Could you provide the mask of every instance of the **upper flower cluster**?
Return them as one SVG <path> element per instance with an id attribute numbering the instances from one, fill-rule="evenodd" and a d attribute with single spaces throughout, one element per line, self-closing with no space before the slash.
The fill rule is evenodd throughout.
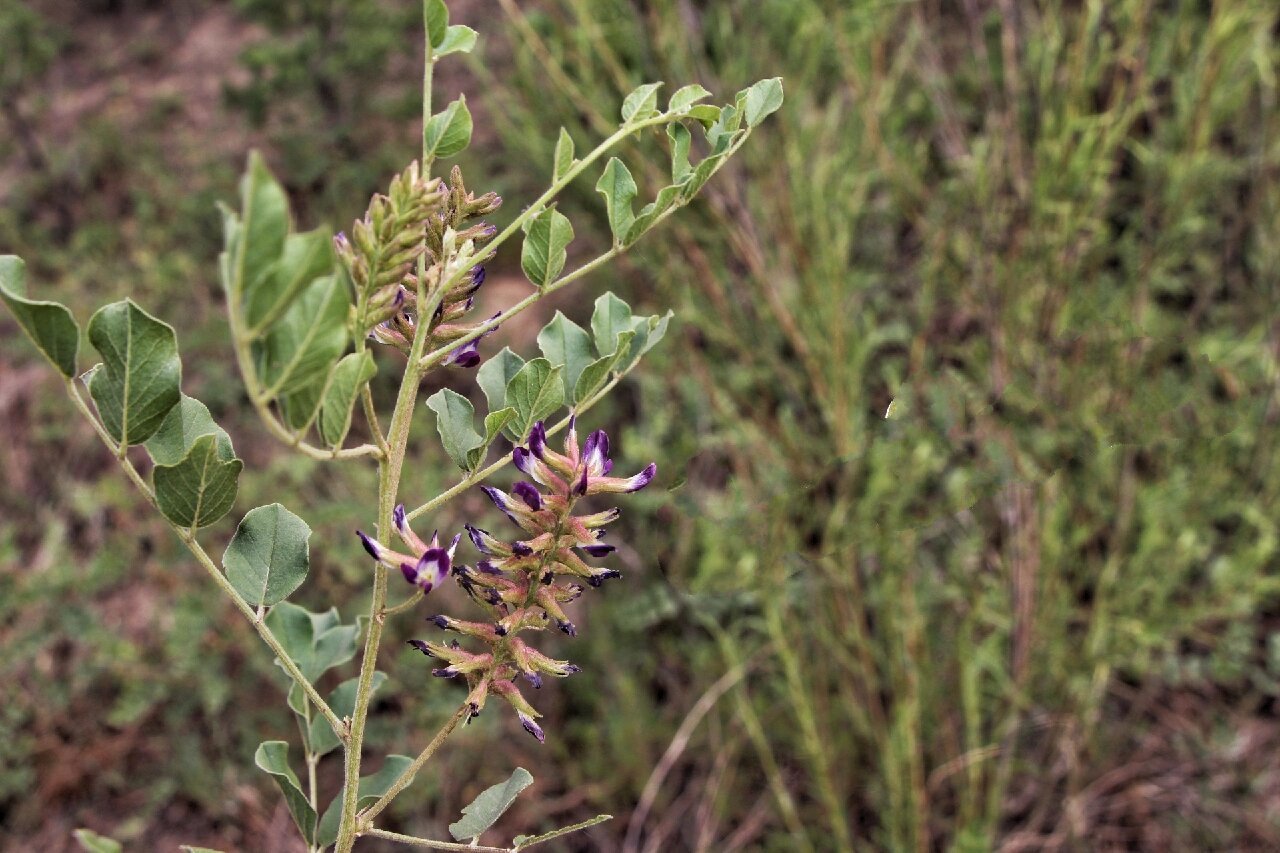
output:
<path id="1" fill-rule="evenodd" d="M 428 283 L 440 283 L 454 278 L 463 269 L 470 268 L 441 298 L 430 319 L 430 350 L 470 334 L 477 326 L 460 322 L 474 306 L 474 296 L 485 280 L 484 251 L 478 248 L 498 233 L 492 224 L 471 221 L 495 212 L 503 201 L 493 192 L 478 197 L 467 191 L 459 168 L 453 168 L 447 189 L 437 180 L 423 181 L 415 163 L 392 183 L 389 195 L 375 195 L 365 216 L 353 226 L 354 241 L 339 233 L 335 239 L 335 248 L 359 289 L 367 295 L 368 334 L 373 340 L 408 352 L 421 319 L 417 300 L 418 282 L 415 263 L 421 255 Z M 452 351 L 443 363 L 473 368 L 480 362 L 476 339 Z"/>
<path id="2" fill-rule="evenodd" d="M 575 665 L 545 656 L 516 635 L 553 625 L 572 637 L 578 632 L 562 607 L 584 592 L 580 579 L 595 587 L 607 579 L 621 576 L 616 569 L 588 564 L 583 557 L 602 558 L 616 549 L 603 541 L 606 525 L 620 517 L 616 508 L 575 516 L 576 502 L 589 495 L 639 491 L 654 479 L 655 463 L 630 478 L 612 477 L 608 435 L 598 429 L 580 448 L 573 419 L 562 452 L 549 449 L 543 424 L 535 424 L 526 447 L 516 447 L 512 461 L 534 482 L 518 481 L 508 493 L 492 487 L 482 487 L 491 499 L 526 535 L 508 542 L 479 527 L 465 525 L 470 539 L 483 558 L 474 566 L 451 564 L 458 537 L 446 548 L 434 536 L 429 544 L 416 537 L 405 523 L 403 509 L 398 507 L 395 518 L 398 534 L 418 556 L 395 553 L 361 533 L 366 549 L 388 567 L 398 567 L 407 579 L 429 592 L 449 573 L 491 619 L 472 622 L 438 614 L 429 620 L 443 629 L 482 641 L 485 651 L 468 651 L 456 642 L 446 644 L 414 640 L 412 646 L 444 663 L 432 672 L 441 677 L 463 676 L 468 684 L 471 716 L 478 714 L 490 692 L 500 695 L 512 705 L 524 727 L 541 741 L 545 735 L 536 720 L 540 715 L 523 697 L 514 680 L 521 675 L 537 689 L 545 676 L 563 677 L 578 671 Z"/>

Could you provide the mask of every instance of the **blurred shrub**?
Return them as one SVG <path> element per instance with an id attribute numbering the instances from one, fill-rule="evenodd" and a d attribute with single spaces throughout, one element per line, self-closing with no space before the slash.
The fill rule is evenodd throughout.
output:
<path id="1" fill-rule="evenodd" d="M 784 75 L 789 95 L 775 146 L 759 146 L 670 237 L 678 249 L 642 250 L 632 279 L 636 300 L 677 303 L 684 343 L 668 351 L 671 367 L 636 400 L 651 431 L 627 437 L 628 447 L 684 453 L 683 483 L 642 540 L 667 542 L 645 600 L 618 605 L 632 645 L 665 650 L 664 670 L 703 685 L 759 647 L 765 652 L 699 750 L 689 749 L 682 783 L 669 785 L 642 836 L 683 850 L 754 823 L 757 791 L 770 791 L 766 849 L 850 849 L 857 838 L 883 849 L 982 849 L 1082 836 L 1130 847 L 1182 826 L 1178 839 L 1225 846 L 1276 841 L 1271 823 L 1227 817 L 1193 838 L 1173 805 L 1157 800 L 1145 816 L 1096 806 L 1096 780 L 1141 739 L 1142 719 L 1112 728 L 1132 684 L 1148 693 L 1193 684 L 1273 692 L 1258 609 L 1275 605 L 1277 554 L 1274 466 L 1277 266 L 1276 11 L 1272 3 L 874 4 L 781 0 L 715 3 L 558 0 L 523 12 L 504 0 L 521 87 L 498 94 L 512 156 L 550 168 L 555 123 L 573 128 L 643 80 L 686 79 L 730 89 L 757 73 Z M 691 613 L 708 624 L 703 640 L 689 637 Z M 550 56 L 560 72 L 534 72 Z"/>

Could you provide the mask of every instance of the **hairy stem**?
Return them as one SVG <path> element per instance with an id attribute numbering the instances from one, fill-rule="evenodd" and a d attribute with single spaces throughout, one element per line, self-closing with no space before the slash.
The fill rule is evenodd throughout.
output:
<path id="1" fill-rule="evenodd" d="M 369 620 L 351 723 L 351 734 L 346 746 L 341 818 L 335 848 L 336 853 L 350 853 L 356 839 L 359 776 L 361 761 L 361 749 L 385 615 L 388 571 L 380 562 L 374 568 L 374 581 Z M 392 518 L 421 377 L 419 363 L 427 339 L 430 323 L 423 319 L 417 326 L 385 442 L 386 450 L 379 456 L 379 484 L 377 529 L 380 537 L 388 538 L 393 525 Z M 427 156 L 426 128 L 431 109 L 431 90 L 434 56 L 426 20 L 429 4 L 423 0 L 424 59 L 423 92 L 423 178 L 429 177 L 430 162 Z M 447 290 L 443 283 L 438 281 L 428 301 L 424 251 L 418 258 L 417 275 L 418 288 L 417 301 L 420 318 L 431 318 Z"/>
<path id="2" fill-rule="evenodd" d="M 364 830 L 361 834 L 398 842 L 409 845 L 429 849 L 451 851 L 466 851 L 466 853 L 510 853 L 509 849 L 505 848 L 432 840 L 370 827 Z"/>

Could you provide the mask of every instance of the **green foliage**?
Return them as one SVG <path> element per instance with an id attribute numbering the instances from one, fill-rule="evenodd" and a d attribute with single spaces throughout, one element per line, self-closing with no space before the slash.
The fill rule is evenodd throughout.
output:
<path id="1" fill-rule="evenodd" d="M 104 307 L 94 314 L 88 325 L 88 338 L 103 358 L 102 364 L 94 368 L 87 384 L 105 429 L 122 446 L 140 444 L 152 436 L 161 426 L 169 412 L 180 400 L 181 367 L 174 330 L 167 324 L 155 318 L 127 299 Z"/>
<path id="2" fill-rule="evenodd" d="M 546 358 L 535 358 L 524 364 L 507 383 L 504 404 L 514 408 L 516 415 L 506 426 L 507 433 L 516 441 L 521 441 L 527 436 L 534 423 L 547 417 L 559 409 L 564 403 L 564 386 L 561 377 L 565 367 L 559 365 L 553 366 Z"/>
<path id="3" fill-rule="evenodd" d="M 342 444 L 350 428 L 355 402 L 361 388 L 369 383 L 376 373 L 376 365 L 371 353 L 365 351 L 346 355 L 335 365 L 320 407 L 317 425 L 320 436 L 327 445 L 336 448 Z"/>
<path id="4" fill-rule="evenodd" d="M 455 840 L 462 841 L 476 838 L 493 825 L 514 802 L 517 796 L 534 781 L 532 775 L 522 767 L 517 767 L 506 781 L 490 786 L 462 809 L 463 818 L 449 825 L 449 831 Z"/>
<path id="5" fill-rule="evenodd" d="M 224 452 L 219 435 L 207 434 L 195 439 L 183 459 L 173 465 L 156 465 L 153 475 L 157 504 L 162 514 L 176 525 L 193 529 L 209 525 L 221 519 L 233 506 L 237 491 L 237 481 L 243 466 L 242 461 Z"/>
<path id="6" fill-rule="evenodd" d="M 75 376 L 79 340 L 79 328 L 69 310 L 57 302 L 31 300 L 25 297 L 25 265 L 21 258 L 10 255 L 0 256 L 0 297 L 25 332 L 45 356 L 65 377 Z"/>
<path id="7" fill-rule="evenodd" d="M 315 839 L 317 817 L 315 809 L 311 806 L 301 788 L 298 778 L 288 763 L 288 744 L 283 741 L 266 741 L 259 746 L 254 757 L 255 764 L 262 770 L 272 776 L 283 795 L 290 813 L 307 843 L 312 844 Z"/>
<path id="8" fill-rule="evenodd" d="M 469 145 L 473 127 L 472 117 L 466 105 L 465 96 L 461 96 L 449 104 L 442 112 L 432 116 L 424 128 L 424 153 L 431 158 L 449 158 L 459 153 Z"/>
<path id="9" fill-rule="evenodd" d="M 591 338 L 582 328 L 557 311 L 552 320 L 538 334 L 537 341 L 539 348 L 550 364 L 563 366 L 562 375 L 565 400 L 573 401 L 575 388 L 583 371 L 592 361 Z"/>
<path id="10" fill-rule="evenodd" d="M 564 269 L 567 257 L 566 248 L 573 238 L 573 228 L 568 218 L 553 208 L 549 208 L 528 222 L 522 249 L 521 265 L 525 275 L 531 282 L 539 287 L 546 287 L 556 280 Z"/>
<path id="11" fill-rule="evenodd" d="M 597 191 L 604 195 L 607 207 L 608 219 L 616 244 L 622 244 L 636 218 L 631 205 L 638 192 L 638 187 L 630 171 L 617 157 L 611 157 L 596 186 Z"/>
<path id="12" fill-rule="evenodd" d="M 278 503 L 252 509 L 241 521 L 223 556 L 223 562 L 228 579 L 242 597 L 252 605 L 276 605 L 296 590 L 304 582 L 310 566 L 309 541 L 311 530 L 305 522 Z"/>
<path id="13" fill-rule="evenodd" d="M 468 399 L 446 387 L 427 399 L 426 405 L 436 413 L 437 429 L 444 447 L 451 459 L 463 470 L 469 470 L 471 466 L 469 459 L 471 451 L 481 446 L 485 438 L 475 431 L 474 422 L 475 410 Z"/>

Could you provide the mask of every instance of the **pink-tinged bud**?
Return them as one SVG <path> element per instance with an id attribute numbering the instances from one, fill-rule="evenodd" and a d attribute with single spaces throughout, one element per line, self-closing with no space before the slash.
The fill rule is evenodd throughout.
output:
<path id="1" fill-rule="evenodd" d="M 600 477 L 591 479 L 590 483 L 583 493 L 588 494 L 631 493 L 641 490 L 651 482 L 656 474 L 656 463 L 651 463 L 639 473 L 629 478 Z"/>
<path id="2" fill-rule="evenodd" d="M 393 523 L 399 537 L 414 553 L 420 554 L 428 549 L 428 545 L 412 530 L 408 523 L 404 506 L 402 504 L 397 506 L 393 512 Z"/>

